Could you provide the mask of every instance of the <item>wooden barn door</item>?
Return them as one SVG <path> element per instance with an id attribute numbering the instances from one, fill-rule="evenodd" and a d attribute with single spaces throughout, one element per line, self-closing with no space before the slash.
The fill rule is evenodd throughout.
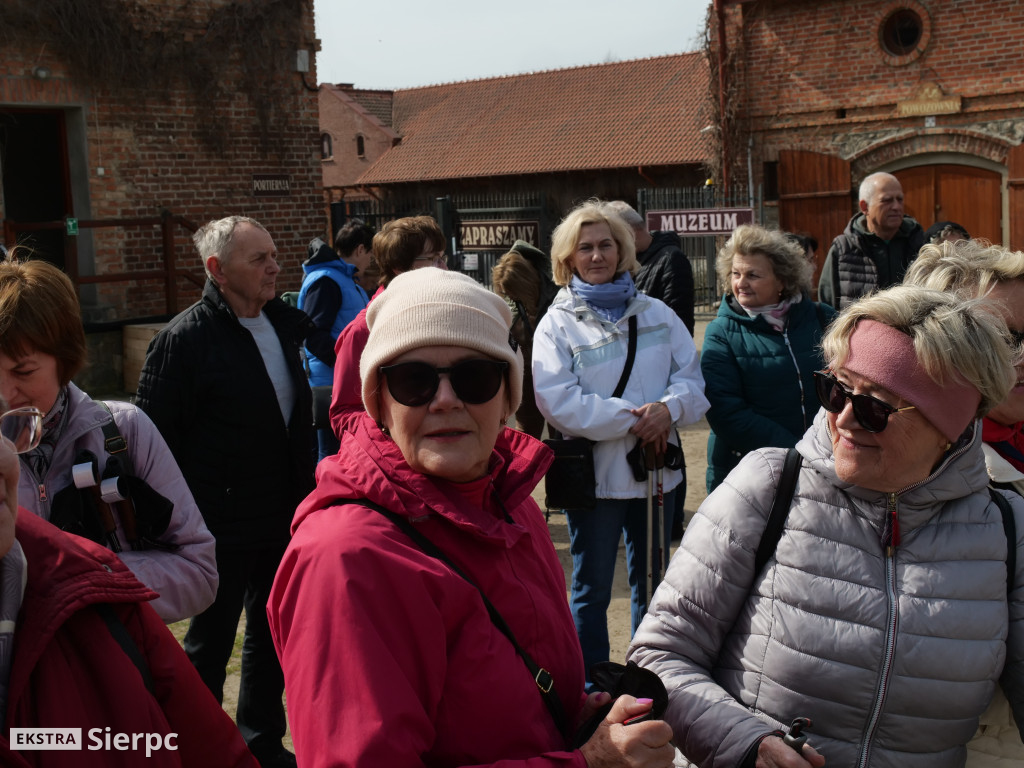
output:
<path id="1" fill-rule="evenodd" d="M 1008 182 L 1009 210 L 1009 247 L 1014 250 L 1024 250 L 1024 145 L 1010 148 L 1008 162 L 1009 177 Z"/>
<path id="2" fill-rule="evenodd" d="M 821 268 L 833 239 L 842 233 L 856 209 L 856 202 L 851 191 L 850 164 L 838 157 L 805 151 L 781 150 L 779 157 L 778 175 L 779 191 L 779 219 L 781 228 L 790 232 L 811 234 L 818 242 L 814 283 L 816 287 Z"/>
<path id="3" fill-rule="evenodd" d="M 973 238 L 986 238 L 997 245 L 1003 242 L 1001 221 L 1002 215 L 1001 175 L 997 172 L 968 166 L 945 164 L 919 166 L 893 172 L 903 187 L 905 198 L 905 213 L 915 218 L 925 230 L 937 221 L 953 221 L 963 226 Z"/>

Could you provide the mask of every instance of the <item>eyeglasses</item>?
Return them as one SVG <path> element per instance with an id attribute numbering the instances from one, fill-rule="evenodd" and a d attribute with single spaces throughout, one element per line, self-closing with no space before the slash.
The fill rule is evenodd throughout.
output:
<path id="1" fill-rule="evenodd" d="M 403 406 L 416 407 L 429 403 L 434 397 L 440 385 L 440 374 L 446 374 L 457 397 L 466 404 L 482 404 L 491 400 L 499 391 L 506 371 L 509 366 L 508 362 L 480 359 L 467 359 L 448 367 L 436 367 L 424 362 L 416 361 L 381 367 L 380 372 L 385 377 L 391 397 Z"/>
<path id="2" fill-rule="evenodd" d="M 428 261 L 430 266 L 438 267 L 439 268 L 447 265 L 447 256 L 443 251 L 429 254 L 425 254 L 414 258 L 414 262 Z"/>
<path id="3" fill-rule="evenodd" d="M 21 454 L 32 450 L 38 446 L 41 438 L 43 413 L 34 407 L 24 407 L 5 412 L 0 417 L 0 437 L 9 444 L 16 454 Z"/>
<path id="4" fill-rule="evenodd" d="M 856 420 L 866 430 L 873 433 L 882 432 L 887 426 L 889 415 L 917 408 L 915 406 L 895 407 L 877 398 L 864 394 L 855 394 L 846 389 L 835 376 L 826 371 L 816 371 L 814 375 L 817 395 L 823 407 L 831 413 L 840 413 L 845 406 L 846 400 L 850 400 Z"/>

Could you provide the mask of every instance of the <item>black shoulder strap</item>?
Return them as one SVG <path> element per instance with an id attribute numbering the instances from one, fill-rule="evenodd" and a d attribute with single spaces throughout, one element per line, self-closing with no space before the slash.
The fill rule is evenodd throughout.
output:
<path id="1" fill-rule="evenodd" d="M 1016 544 L 1017 540 L 1015 520 L 1011 504 L 1000 492 L 989 486 L 989 491 L 992 499 L 1000 509 L 1004 530 L 1007 540 L 1007 556 L 1006 560 L 1007 576 L 1007 594 L 1012 593 L 1016 570 Z"/>
<path id="2" fill-rule="evenodd" d="M 552 674 L 535 663 L 526 650 L 520 646 L 508 624 L 476 584 L 460 569 L 431 541 L 413 526 L 407 518 L 364 498 L 355 500 L 344 500 L 337 503 L 357 504 L 377 511 L 393 523 L 427 554 L 447 565 L 454 572 L 477 590 L 483 601 L 492 622 L 498 630 L 507 637 L 531 674 L 558 729 L 565 736 L 568 732 L 568 719 L 555 689 Z"/>
<path id="3" fill-rule="evenodd" d="M 790 448 L 787 453 L 774 498 L 769 513 L 765 530 L 762 536 L 755 558 L 755 576 L 761 572 L 776 550 L 792 501 L 795 490 L 795 486 L 802 458 L 796 448 Z"/>
<path id="4" fill-rule="evenodd" d="M 636 315 L 631 315 L 628 321 L 629 332 L 627 358 L 622 373 L 614 391 L 612 397 L 616 398 L 621 397 L 624 391 L 631 373 L 636 354 L 638 330 L 638 321 Z"/>
<path id="5" fill-rule="evenodd" d="M 128 657 L 137 668 L 148 691 L 154 695 L 154 684 L 152 674 L 148 664 L 137 644 L 119 618 L 111 605 L 104 603 L 94 605 L 107 626 L 111 634 Z"/>
<path id="6" fill-rule="evenodd" d="M 96 402 L 107 412 L 111 420 L 101 425 L 104 438 L 104 444 L 106 452 L 111 455 L 117 455 L 123 463 L 122 465 L 129 474 L 133 474 L 133 469 L 127 442 L 121 433 L 111 410 L 106 402 L 97 400 Z"/>

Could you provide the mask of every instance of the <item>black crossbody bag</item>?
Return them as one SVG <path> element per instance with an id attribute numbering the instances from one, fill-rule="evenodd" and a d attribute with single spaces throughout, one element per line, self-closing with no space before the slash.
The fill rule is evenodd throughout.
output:
<path id="1" fill-rule="evenodd" d="M 545 506 L 549 509 L 576 509 L 593 510 L 596 505 L 596 479 L 593 455 L 593 441 L 580 437 L 569 437 L 542 441 L 555 453 L 554 461 L 545 476 Z M 629 318 L 628 350 L 625 365 L 612 397 L 617 398 L 622 396 L 631 373 L 636 354 L 638 318 L 634 315 Z"/>

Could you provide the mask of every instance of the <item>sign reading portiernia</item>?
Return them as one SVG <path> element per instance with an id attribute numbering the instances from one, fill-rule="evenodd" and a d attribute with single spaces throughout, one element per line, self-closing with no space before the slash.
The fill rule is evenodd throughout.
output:
<path id="1" fill-rule="evenodd" d="M 290 176 L 286 174 L 252 174 L 252 191 L 254 196 L 286 196 L 290 195 Z"/>
<path id="2" fill-rule="evenodd" d="M 651 211 L 646 212 L 647 227 L 652 231 L 673 231 L 681 235 L 700 235 L 704 236 L 729 235 L 738 225 L 754 223 L 753 208 L 713 208 L 711 209 L 694 209 Z"/>

